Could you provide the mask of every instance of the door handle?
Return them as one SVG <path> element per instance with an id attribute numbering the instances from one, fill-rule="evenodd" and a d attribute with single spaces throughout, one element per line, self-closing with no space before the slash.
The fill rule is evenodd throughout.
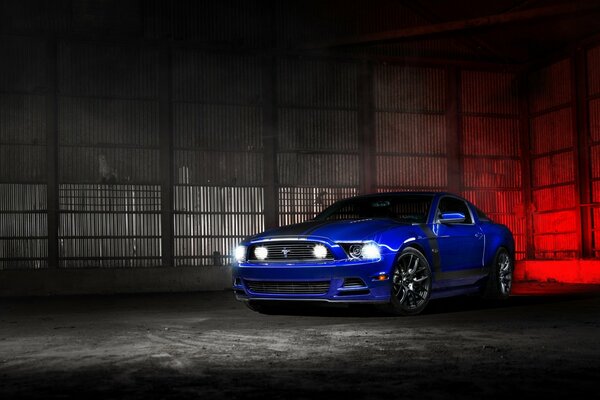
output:
<path id="1" fill-rule="evenodd" d="M 483 238 L 484 234 L 480 232 L 477 232 L 475 235 L 476 238 L 479 239 Z"/>

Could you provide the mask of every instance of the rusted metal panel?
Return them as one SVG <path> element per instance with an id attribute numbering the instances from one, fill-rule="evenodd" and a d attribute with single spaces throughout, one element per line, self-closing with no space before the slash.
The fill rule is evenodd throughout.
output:
<path id="1" fill-rule="evenodd" d="M 589 101 L 589 110 L 588 114 L 589 116 L 590 134 L 592 142 L 600 142 L 600 98 L 598 99 L 594 99 Z M 600 75 L 600 72 L 597 74 Z"/>
<path id="2" fill-rule="evenodd" d="M 577 207 L 577 199 L 574 185 L 566 185 L 564 186 L 560 186 L 534 190 L 533 193 L 533 202 L 534 206 L 537 211 L 548 211 Z"/>
<path id="3" fill-rule="evenodd" d="M 85 147 L 61 146 L 59 157 L 59 172 L 61 183 L 156 183 L 159 178 L 158 150 L 154 149 L 121 148 L 109 147 Z"/>
<path id="4" fill-rule="evenodd" d="M 230 104 L 260 104 L 262 100 L 261 95 L 262 84 L 261 61 L 259 57 L 251 56 L 203 52 L 184 49 L 173 49 L 173 101 Z"/>
<path id="5" fill-rule="evenodd" d="M 464 187 L 469 188 L 493 188 L 501 190 L 507 188 L 521 188 L 521 184 L 520 161 L 515 159 L 490 159 L 475 157 L 465 157 L 463 160 L 463 171 Z"/>
<path id="6" fill-rule="evenodd" d="M 535 113 L 562 105 L 568 104 L 572 100 L 571 73 L 571 66 L 570 59 L 566 59 L 534 72 L 529 75 L 529 90 L 530 112 Z"/>
<path id="7" fill-rule="evenodd" d="M 596 46 L 588 51 L 587 58 L 587 66 L 588 88 L 588 95 L 593 95 L 600 94 L 600 46 Z"/>
<path id="8" fill-rule="evenodd" d="M 355 63 L 347 62 L 336 62 L 320 60 L 312 60 L 284 58 L 279 60 L 277 67 L 278 102 L 280 106 L 288 106 L 325 107 L 347 109 L 358 109 L 357 91 L 358 83 L 358 68 Z"/>
<path id="9" fill-rule="evenodd" d="M 532 165 L 532 182 L 534 188 L 539 187 L 569 182 L 573 182 L 575 178 L 573 152 L 569 151 L 570 152 L 565 152 L 537 158 L 534 159 Z"/>
<path id="10" fill-rule="evenodd" d="M 204 186 L 175 186 L 174 198 L 175 214 L 174 230 L 175 246 L 175 265 L 225 265 L 230 263 L 232 252 L 236 244 L 246 237 L 264 230 L 265 226 L 264 209 L 264 189 L 257 187 L 226 187 Z"/>
<path id="11" fill-rule="evenodd" d="M 0 40 L 0 54 L 2 58 L 0 65 L 0 91 L 9 92 L 40 92 L 46 85 L 46 71 L 45 67 L 46 53 L 45 44 L 42 40 L 25 38 L 6 38 L 2 37 Z"/>
<path id="12" fill-rule="evenodd" d="M 235 186 L 233 185 L 262 185 L 263 175 L 263 158 L 261 152 L 246 152 L 192 151 L 176 150 L 174 156 L 174 183 L 179 184 L 214 185 Z"/>
<path id="13" fill-rule="evenodd" d="M 161 208 L 160 187 L 155 185 L 67 184 L 60 184 L 60 228 L 59 233 L 60 249 L 59 254 L 61 267 L 67 268 L 76 267 L 139 267 L 160 265 L 160 254 L 161 250 L 160 239 L 161 234 L 160 213 Z"/>
<path id="14" fill-rule="evenodd" d="M 408 112 L 431 112 L 444 113 L 446 96 L 445 91 L 446 85 L 445 81 L 446 77 L 444 69 L 434 68 L 410 67 L 391 65 L 378 65 L 375 69 L 375 79 L 374 86 L 375 106 L 377 110 Z"/>
<path id="15" fill-rule="evenodd" d="M 388 187 L 393 188 L 397 187 L 420 188 L 439 188 L 447 186 L 447 159 L 443 157 L 396 156 L 376 156 L 377 168 L 377 179 L 378 187 Z"/>
<path id="16" fill-rule="evenodd" d="M 571 108 L 565 108 L 535 117 L 531 119 L 531 148 L 532 154 L 541 154 L 573 147 L 573 127 L 572 112 Z"/>
<path id="17" fill-rule="evenodd" d="M 278 112 L 279 129 L 278 146 L 279 151 L 302 150 L 319 150 L 335 152 L 357 152 L 360 148 L 360 140 L 358 125 L 358 112 L 351 110 L 330 110 L 308 109 L 280 108 Z"/>
<path id="18" fill-rule="evenodd" d="M 557 258 L 574 257 L 577 251 L 578 235 L 575 231 L 577 211 L 573 210 L 549 213 L 534 214 L 534 232 L 535 254 L 536 258 Z"/>
<path id="19" fill-rule="evenodd" d="M 566 210 L 557 212 L 539 213 L 534 215 L 534 235 L 574 232 L 576 228 L 575 224 L 576 218 L 576 211 L 572 210 Z M 566 245 L 571 247 L 566 248 L 575 249 L 578 243 L 575 240 L 574 242 Z"/>
<path id="20" fill-rule="evenodd" d="M 0 184 L 0 270 L 4 269 L 43 268 L 47 267 L 47 221 L 46 186 L 31 184 Z"/>
<path id="21" fill-rule="evenodd" d="M 434 155 L 441 155 L 446 153 L 446 128 L 444 115 L 395 113 L 383 112 L 377 112 L 375 115 L 375 129 L 376 153 L 385 153 L 421 154 Z"/>
<path id="22" fill-rule="evenodd" d="M 157 97 L 157 76 L 158 54 L 156 49 L 137 46 L 118 46 L 84 43 L 77 43 L 61 42 L 58 49 L 59 94 L 64 95 L 149 99 Z"/>
<path id="23" fill-rule="evenodd" d="M 285 225 L 303 222 L 312 218 L 330 205 L 339 200 L 358 195 L 358 188 L 354 187 L 348 187 L 344 188 L 336 187 L 279 187 L 279 225 Z"/>
<path id="24" fill-rule="evenodd" d="M 462 135 L 461 142 L 463 155 L 482 156 L 487 156 L 516 157 L 520 156 L 519 131 L 519 120 L 512 118 L 501 118 L 481 117 L 463 116 L 462 121 Z"/>
<path id="25" fill-rule="evenodd" d="M 518 83 L 515 74 L 496 72 L 472 71 L 463 71 L 461 75 L 461 109 L 463 113 L 490 114 L 518 115 Z"/>
<path id="26" fill-rule="evenodd" d="M 145 147 L 158 147 L 158 103 L 154 101 L 81 98 L 73 97 L 61 97 L 59 101 L 59 114 L 58 118 L 59 130 L 59 144 L 64 145 L 75 145 L 100 146 L 107 145 Z"/>
<path id="27" fill-rule="evenodd" d="M 277 155 L 279 184 L 283 186 L 315 186 L 334 187 L 338 186 L 345 187 L 352 186 L 359 187 L 359 154 L 334 154 L 301 152 L 287 153 L 282 152 Z"/>
<path id="28" fill-rule="evenodd" d="M 174 117 L 173 126 L 174 136 L 173 140 L 175 149 L 189 149 L 193 148 L 202 149 L 254 151 L 262 149 L 262 108 L 251 106 L 235 106 L 204 104 L 182 103 L 175 103 L 173 107 Z"/>

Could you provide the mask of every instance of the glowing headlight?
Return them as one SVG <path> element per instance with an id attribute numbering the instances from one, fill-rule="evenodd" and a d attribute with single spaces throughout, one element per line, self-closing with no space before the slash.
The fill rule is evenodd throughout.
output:
<path id="1" fill-rule="evenodd" d="M 381 256 L 379 248 L 376 244 L 372 243 L 368 243 L 364 245 L 363 245 L 361 250 L 361 254 L 363 259 L 377 259 Z"/>
<path id="2" fill-rule="evenodd" d="M 237 262 L 242 262 L 246 260 L 246 246 L 241 246 L 241 245 L 236 247 L 234 252 L 234 256 Z"/>
<path id="3" fill-rule="evenodd" d="M 324 246 L 320 244 L 317 244 L 313 249 L 313 255 L 318 259 L 323 259 L 327 257 L 327 248 Z"/>
<path id="4" fill-rule="evenodd" d="M 254 249 L 254 253 L 255 257 L 259 260 L 264 260 L 267 258 L 268 254 L 268 250 L 267 248 L 263 246 L 259 246 Z"/>

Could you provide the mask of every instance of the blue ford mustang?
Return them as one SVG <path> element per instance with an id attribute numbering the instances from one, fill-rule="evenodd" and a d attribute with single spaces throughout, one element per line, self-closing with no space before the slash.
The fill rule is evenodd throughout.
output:
<path id="1" fill-rule="evenodd" d="M 508 297 L 511 289 L 514 260 L 514 239 L 508 228 L 493 222 L 482 212 L 465 199 L 449 193 L 403 192 L 360 196 L 336 202 L 311 221 L 269 230 L 244 240 L 235 250 L 236 262 L 233 267 L 233 288 L 237 299 L 243 301 L 252 310 L 266 312 L 280 301 L 317 301 L 355 303 L 380 303 L 390 312 L 401 315 L 412 315 L 421 312 L 432 298 L 479 293 L 488 298 L 501 299 Z"/>

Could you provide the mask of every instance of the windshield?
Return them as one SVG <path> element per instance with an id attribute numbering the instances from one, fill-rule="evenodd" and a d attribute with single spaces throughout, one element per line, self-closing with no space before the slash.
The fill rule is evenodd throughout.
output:
<path id="1" fill-rule="evenodd" d="M 354 198 L 340 201 L 329 207 L 316 217 L 315 220 L 350 220 L 370 218 L 389 218 L 409 223 L 426 223 L 430 207 L 433 199 L 433 195 L 399 195 L 388 195 L 361 197 Z"/>

